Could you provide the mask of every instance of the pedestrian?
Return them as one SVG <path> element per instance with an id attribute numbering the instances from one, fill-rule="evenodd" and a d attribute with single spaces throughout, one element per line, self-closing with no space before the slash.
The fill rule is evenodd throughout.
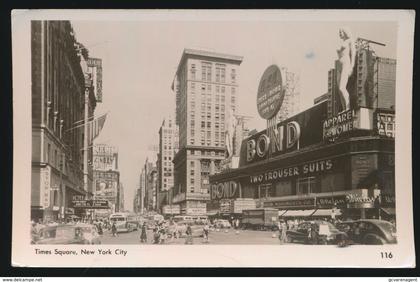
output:
<path id="1" fill-rule="evenodd" d="M 33 221 L 32 220 L 31 227 L 31 244 L 34 244 L 39 238 L 39 236 L 38 231 L 36 227 L 36 223 Z"/>
<path id="2" fill-rule="evenodd" d="M 112 231 L 112 236 L 114 237 L 118 236 L 117 231 L 117 230 L 116 226 L 115 221 L 113 221 L 111 229 Z"/>
<path id="3" fill-rule="evenodd" d="M 204 243 L 209 243 L 209 226 L 207 222 L 206 222 L 203 228 L 203 233 Z"/>
<path id="4" fill-rule="evenodd" d="M 141 228 L 141 231 L 140 240 L 142 243 L 146 243 L 147 241 L 147 230 L 146 223 L 144 222 Z"/>
<path id="5" fill-rule="evenodd" d="M 280 243 L 283 244 L 287 242 L 287 226 L 285 222 L 281 222 L 279 225 L 279 235 Z"/>
<path id="6" fill-rule="evenodd" d="M 186 233 L 186 237 L 185 244 L 193 244 L 193 240 L 192 231 L 191 224 L 188 224 L 187 226 Z"/>
<path id="7" fill-rule="evenodd" d="M 160 240 L 160 236 L 158 227 L 156 226 L 153 230 L 153 244 L 159 244 Z"/>
<path id="8" fill-rule="evenodd" d="M 103 223 L 99 222 L 98 227 L 98 233 L 99 235 L 103 235 L 103 231 L 102 224 Z"/>
<path id="9" fill-rule="evenodd" d="M 317 226 L 316 224 L 312 224 L 311 231 L 311 241 L 312 239 L 311 243 L 314 245 L 318 244 L 318 237 Z"/>

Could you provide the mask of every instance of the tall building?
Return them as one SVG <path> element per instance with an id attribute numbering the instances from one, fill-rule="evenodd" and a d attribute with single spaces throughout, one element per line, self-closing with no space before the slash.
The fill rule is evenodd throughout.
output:
<path id="1" fill-rule="evenodd" d="M 125 210 L 124 205 L 124 187 L 122 182 L 120 182 L 119 185 L 118 202 L 118 210 L 122 212 L 123 211 Z"/>
<path id="2" fill-rule="evenodd" d="M 83 123 L 85 110 L 84 103 L 86 96 L 88 116 L 92 117 L 96 104 L 96 99 L 87 69 L 88 52 L 76 39 L 70 21 L 31 21 L 31 55 L 32 105 L 32 161 L 31 196 L 31 218 L 35 220 L 52 220 L 63 219 L 67 216 L 75 213 L 72 203 L 74 196 L 85 197 L 92 193 L 93 170 L 89 164 L 88 168 L 88 183 L 84 184 L 83 139 L 83 126 L 75 127 Z M 92 159 L 92 152 L 90 148 L 87 152 L 89 163 Z M 79 211 L 79 216 L 85 216 L 84 211 Z"/>
<path id="3" fill-rule="evenodd" d="M 282 68 L 281 72 L 285 77 L 285 86 L 286 90 L 282 105 L 277 115 L 277 120 L 282 121 L 298 113 L 299 111 L 300 86 L 300 80 L 299 75 L 295 73 L 290 71 L 286 68 Z"/>
<path id="4" fill-rule="evenodd" d="M 143 198 L 142 205 L 143 211 L 155 211 L 157 207 L 157 198 L 158 178 L 157 174 L 158 174 L 156 163 L 152 162 L 147 158 L 143 167 L 140 178 L 140 188 L 142 191 L 141 197 Z"/>
<path id="5" fill-rule="evenodd" d="M 94 198 L 98 200 L 105 200 L 109 202 L 110 208 L 110 212 L 117 212 L 121 211 L 120 202 L 120 173 L 118 169 L 118 149 L 113 146 L 105 144 L 95 144 L 93 148 L 93 157 L 94 179 L 95 187 Z"/>
<path id="6" fill-rule="evenodd" d="M 209 199 L 209 175 L 219 170 L 221 160 L 225 159 L 225 132 L 228 128 L 227 124 L 236 110 L 239 87 L 238 81 L 239 67 L 243 58 L 239 56 L 211 52 L 199 50 L 185 49 L 177 69 L 173 85 L 176 96 L 176 121 L 179 127 L 179 151 L 173 159 L 175 173 L 174 178 L 174 192 L 173 203 L 180 205 L 181 213 L 186 214 L 206 213 L 206 204 Z"/>
<path id="7" fill-rule="evenodd" d="M 179 136 L 178 128 L 172 116 L 168 116 L 168 117 L 164 119 L 161 126 L 159 130 L 159 150 L 157 162 L 158 176 L 158 190 L 157 209 L 160 210 L 163 204 L 168 204 L 169 200 L 168 197 L 168 193 L 169 189 L 173 187 L 174 184 L 173 179 L 173 175 L 174 171 L 172 162 L 175 152 L 177 152 L 179 147 L 178 140 L 178 134 Z"/>

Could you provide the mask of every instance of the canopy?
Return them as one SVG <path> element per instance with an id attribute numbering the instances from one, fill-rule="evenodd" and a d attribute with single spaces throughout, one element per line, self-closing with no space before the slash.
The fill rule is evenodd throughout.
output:
<path id="1" fill-rule="evenodd" d="M 278 214 L 279 217 L 283 215 L 288 211 L 286 210 L 280 210 L 279 209 Z"/>
<path id="2" fill-rule="evenodd" d="M 314 213 L 315 210 L 313 209 L 309 209 L 311 210 L 288 210 L 281 216 L 288 217 L 307 217 Z"/>
<path id="3" fill-rule="evenodd" d="M 318 209 L 310 216 L 317 216 L 330 217 L 332 214 L 332 209 Z M 335 212 L 336 217 L 337 216 L 341 215 L 341 210 L 337 209 Z"/>

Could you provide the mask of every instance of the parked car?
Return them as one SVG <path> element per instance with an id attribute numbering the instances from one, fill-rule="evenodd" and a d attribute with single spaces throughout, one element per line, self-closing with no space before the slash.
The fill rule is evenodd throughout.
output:
<path id="1" fill-rule="evenodd" d="M 347 221 L 337 224 L 337 228 L 342 231 L 346 233 L 353 244 L 381 245 L 382 244 L 392 244 L 397 242 L 396 235 L 396 229 L 394 225 L 387 221 L 374 219 L 363 219 L 361 220 L 351 221 Z M 356 231 L 358 228 L 358 232 Z"/>
<path id="2" fill-rule="evenodd" d="M 40 235 L 39 239 L 35 244 L 101 244 L 100 236 L 99 236 L 97 228 L 93 225 L 87 224 L 77 224 L 73 225 L 63 225 L 49 226 L 45 227 L 40 230 Z"/>
<path id="3" fill-rule="evenodd" d="M 311 228 L 315 228 L 317 236 L 316 244 L 337 244 L 347 239 L 348 235 L 344 232 L 338 230 L 332 223 L 325 221 L 306 221 L 299 224 L 295 230 L 286 230 L 287 240 L 290 242 L 294 242 L 311 243 L 311 240 L 309 236 L 310 230 Z"/>
<path id="4" fill-rule="evenodd" d="M 214 221 L 214 226 L 217 228 L 231 228 L 231 225 L 229 221 L 224 219 L 219 219 Z"/>

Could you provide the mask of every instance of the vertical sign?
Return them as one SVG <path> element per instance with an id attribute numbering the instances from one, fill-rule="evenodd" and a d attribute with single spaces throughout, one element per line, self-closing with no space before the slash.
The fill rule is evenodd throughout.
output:
<path id="1" fill-rule="evenodd" d="M 41 186 L 40 193 L 40 198 L 41 206 L 44 208 L 48 208 L 50 205 L 50 198 L 51 172 L 51 168 L 48 166 L 44 167 L 46 168 L 41 168 L 41 175 L 40 179 L 41 183 L 40 188 Z"/>
<path id="2" fill-rule="evenodd" d="M 92 70 L 92 74 L 94 74 L 95 91 L 95 95 L 97 102 L 102 102 L 102 59 L 94 58 L 88 58 L 87 64 Z"/>

